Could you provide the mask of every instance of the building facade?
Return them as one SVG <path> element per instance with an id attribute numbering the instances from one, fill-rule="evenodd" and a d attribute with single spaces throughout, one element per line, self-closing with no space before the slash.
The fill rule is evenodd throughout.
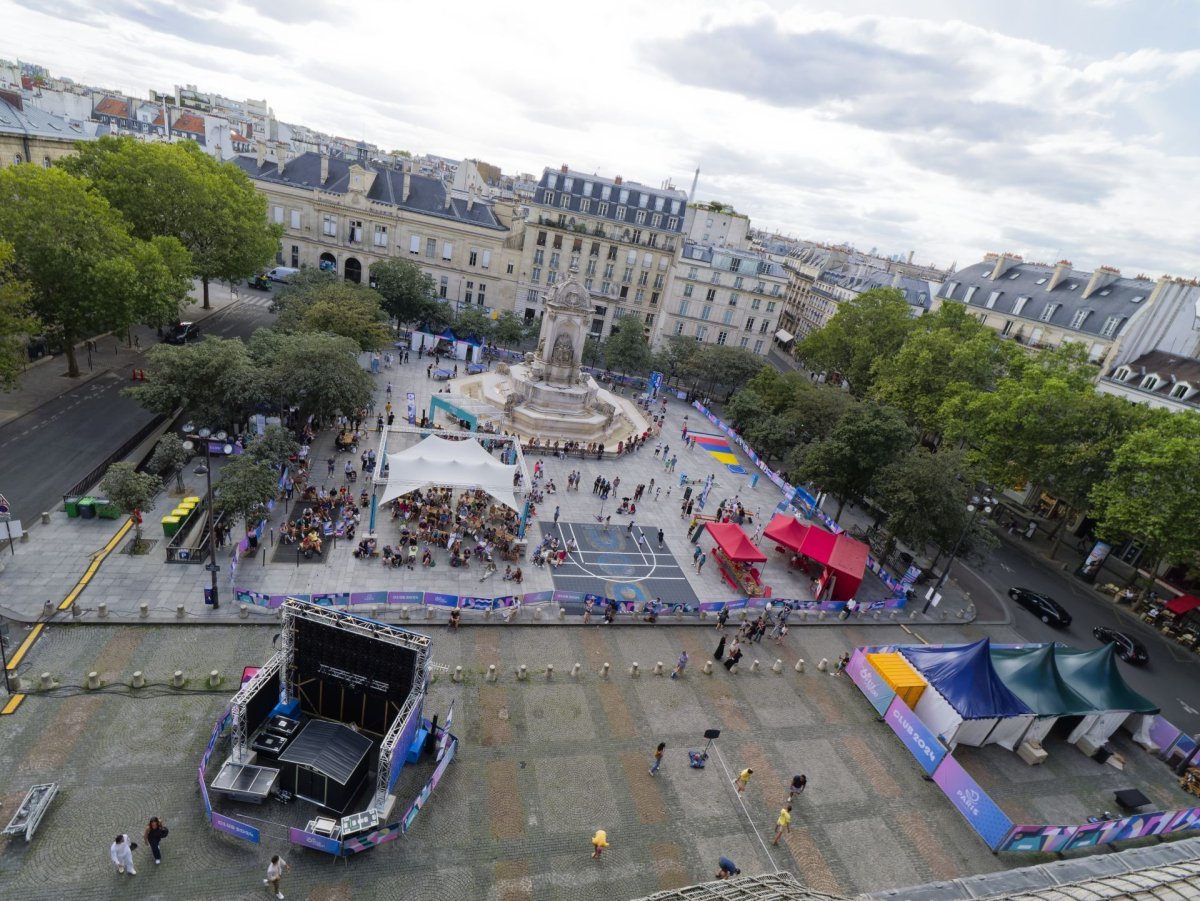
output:
<path id="1" fill-rule="evenodd" d="M 516 309 L 529 322 L 541 314 L 543 294 L 574 268 L 595 303 L 588 333 L 595 337 L 608 337 L 620 315 L 637 315 L 651 340 L 658 331 L 674 263 L 681 243 L 687 198 L 683 192 L 669 187 L 654 189 L 616 177 L 608 179 L 563 168 L 556 170 L 545 168 L 529 207 L 519 268 Z"/>
<path id="2" fill-rule="evenodd" d="M 48 167 L 56 160 L 75 153 L 75 141 L 94 139 L 94 134 L 79 123 L 74 123 L 34 107 L 26 106 L 20 93 L 10 90 L 0 90 L 0 166 L 20 165 L 27 162 Z"/>
<path id="3" fill-rule="evenodd" d="M 745 249 L 749 247 L 750 216 L 738 213 L 729 206 L 715 202 L 705 203 L 688 203 L 685 221 L 685 235 L 687 240 L 697 244 L 718 247 L 732 247 Z"/>
<path id="4" fill-rule="evenodd" d="M 276 146 L 276 159 L 270 161 L 261 145 L 257 157 L 239 156 L 236 162 L 268 200 L 268 217 L 284 229 L 278 263 L 293 267 L 314 267 L 340 273 L 347 281 L 369 283 L 371 266 L 385 259 L 409 259 L 433 278 L 437 295 L 460 310 L 469 304 L 495 313 L 513 309 L 520 248 L 520 234 L 513 235 L 513 207 L 481 200 L 472 194 L 457 195 L 443 179 L 413 174 L 402 159 L 395 167 L 371 163 L 365 151 L 352 161 L 308 152 L 288 161 L 283 146 Z"/>

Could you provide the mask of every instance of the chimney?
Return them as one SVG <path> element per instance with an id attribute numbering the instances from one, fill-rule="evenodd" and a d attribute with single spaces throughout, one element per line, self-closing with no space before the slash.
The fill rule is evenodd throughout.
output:
<path id="1" fill-rule="evenodd" d="M 1046 291 L 1051 291 L 1065 279 L 1071 270 L 1072 264 L 1069 260 L 1060 260 L 1056 265 L 1053 274 L 1046 286 Z"/>
<path id="2" fill-rule="evenodd" d="M 622 176 L 618 175 L 614 177 L 614 184 L 618 186 L 622 185 L 623 181 Z"/>
<path id="3" fill-rule="evenodd" d="M 903 277 L 901 272 L 897 271 L 894 275 L 892 281 L 891 288 L 899 288 L 901 284 L 902 277 Z"/>
<path id="4" fill-rule="evenodd" d="M 562 164 L 560 169 L 561 173 L 566 174 L 569 172 L 569 167 L 567 163 Z"/>
<path id="5" fill-rule="evenodd" d="M 906 260 L 907 265 L 911 265 L 915 254 L 915 250 L 910 250 L 907 257 L 907 262 Z"/>
<path id="6" fill-rule="evenodd" d="M 444 194 L 444 210 L 450 210 L 452 206 L 452 201 L 453 199 L 450 187 L 443 182 Z"/>
<path id="7" fill-rule="evenodd" d="M 403 175 L 402 198 L 401 197 L 402 202 L 407 202 L 409 199 L 411 186 L 410 185 L 410 178 L 411 178 L 408 167 L 405 165 Z"/>
<path id="8" fill-rule="evenodd" d="M 475 199 L 475 191 L 473 190 L 469 192 L 467 202 L 466 208 L 468 212 L 472 210 L 474 205 Z"/>
<path id="9" fill-rule="evenodd" d="M 1172 277 L 1168 275 L 1162 275 L 1159 279 L 1147 299 L 1148 303 L 1154 303 L 1167 288 L 1169 284 L 1173 281 Z M 1197 306 L 1198 312 L 1200 312 L 1200 305 Z"/>
<path id="10" fill-rule="evenodd" d="M 1120 271 L 1113 267 L 1105 266 L 1101 266 L 1094 271 L 1082 295 L 1085 300 L 1095 292 L 1100 290 L 1116 281 L 1120 276 Z"/>
<path id="11" fill-rule="evenodd" d="M 259 140 L 256 143 L 256 159 L 258 170 L 263 167 L 265 160 L 265 146 L 263 141 Z"/>
<path id="12" fill-rule="evenodd" d="M 1003 276 L 1013 264 L 1023 259 L 1018 255 L 1005 252 L 996 256 L 996 262 L 990 277 L 993 280 L 997 280 Z"/>
<path id="13" fill-rule="evenodd" d="M 282 142 L 276 142 L 274 148 L 274 153 L 279 175 L 281 178 L 284 174 L 286 162 L 286 151 Z"/>
<path id="14" fill-rule="evenodd" d="M 329 158 L 327 154 L 323 153 L 320 156 L 320 185 L 323 186 L 327 181 L 329 177 Z"/>

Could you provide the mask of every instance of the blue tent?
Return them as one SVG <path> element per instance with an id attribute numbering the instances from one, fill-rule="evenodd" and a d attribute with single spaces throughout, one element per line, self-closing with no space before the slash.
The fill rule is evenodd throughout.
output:
<path id="1" fill-rule="evenodd" d="M 902 654 L 946 700 L 964 720 L 1000 718 L 1033 714 L 1032 710 L 1004 685 L 992 664 L 989 640 L 985 638 L 970 645 L 936 647 L 912 646 L 899 648 Z"/>

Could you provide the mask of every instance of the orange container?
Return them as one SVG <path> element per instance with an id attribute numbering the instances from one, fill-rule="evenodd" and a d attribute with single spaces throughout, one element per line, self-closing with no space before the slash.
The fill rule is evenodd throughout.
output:
<path id="1" fill-rule="evenodd" d="M 915 709 L 927 683 L 924 679 L 908 662 L 900 653 L 885 653 L 883 654 L 868 654 L 867 659 L 877 671 L 885 682 L 891 687 L 910 709 Z"/>

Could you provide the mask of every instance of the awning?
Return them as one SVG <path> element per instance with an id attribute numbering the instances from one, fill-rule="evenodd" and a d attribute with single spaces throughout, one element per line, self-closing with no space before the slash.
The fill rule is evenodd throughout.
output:
<path id="1" fill-rule="evenodd" d="M 1184 614 L 1200 606 L 1200 598 L 1193 595 L 1188 595 L 1184 594 L 1177 597 L 1166 604 L 1166 609 L 1173 614 L 1180 615 Z"/>
<path id="2" fill-rule="evenodd" d="M 752 544 L 740 527 L 733 523 L 707 523 L 705 527 L 716 543 L 731 560 L 739 562 L 764 562 L 768 559 L 756 546 Z"/>
<path id="3" fill-rule="evenodd" d="M 794 340 L 794 336 L 790 333 L 783 329 L 779 329 L 775 334 L 775 339 L 781 342 L 786 343 L 790 342 Z"/>

